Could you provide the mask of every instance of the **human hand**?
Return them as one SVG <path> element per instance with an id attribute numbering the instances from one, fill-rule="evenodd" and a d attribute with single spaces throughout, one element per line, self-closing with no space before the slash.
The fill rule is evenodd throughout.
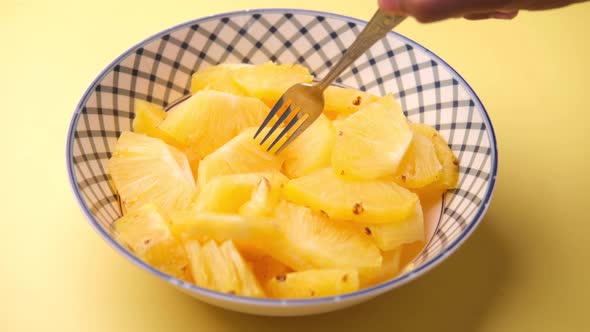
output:
<path id="1" fill-rule="evenodd" d="M 431 22 L 454 17 L 464 17 L 468 19 L 483 19 L 487 18 L 512 19 L 517 15 L 519 10 L 540 10 L 561 7 L 577 2 L 581 2 L 585 0 L 480 0 L 476 1 L 470 0 L 378 0 L 380 8 L 385 11 L 404 14 L 415 17 L 419 22 Z"/>

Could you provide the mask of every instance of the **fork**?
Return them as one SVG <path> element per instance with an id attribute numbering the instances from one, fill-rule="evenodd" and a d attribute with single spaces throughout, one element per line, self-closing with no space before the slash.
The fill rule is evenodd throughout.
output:
<path id="1" fill-rule="evenodd" d="M 255 140 L 262 131 L 279 112 L 283 111 L 278 119 L 272 126 L 260 143 L 262 145 L 274 134 L 279 126 L 293 113 L 292 117 L 285 127 L 268 147 L 267 151 L 271 150 L 290 130 L 294 130 L 276 152 L 278 154 L 311 125 L 323 112 L 324 104 L 323 91 L 347 68 L 359 57 L 363 54 L 372 46 L 406 18 L 406 16 L 389 14 L 378 9 L 372 18 L 339 60 L 323 79 L 316 83 L 301 83 L 291 86 L 281 97 L 273 107 L 254 135 Z"/>

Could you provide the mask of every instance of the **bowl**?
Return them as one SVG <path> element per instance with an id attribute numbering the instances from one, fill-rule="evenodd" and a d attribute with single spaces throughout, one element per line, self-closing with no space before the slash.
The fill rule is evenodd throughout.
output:
<path id="1" fill-rule="evenodd" d="M 154 35 L 134 46 L 117 58 L 100 73 L 83 95 L 72 118 L 67 139 L 67 167 L 72 188 L 81 208 L 92 225 L 110 246 L 134 264 L 184 292 L 202 301 L 231 310 L 255 314 L 288 316 L 313 314 L 345 308 L 368 300 L 402 285 L 426 273 L 453 253 L 470 235 L 482 219 L 490 202 L 494 188 L 498 163 L 494 130 L 483 105 L 466 81 L 443 60 L 419 44 L 395 32 L 390 33 L 375 45 L 338 79 L 337 84 L 361 89 L 379 95 L 393 92 L 409 119 L 434 126 L 448 142 L 460 161 L 460 181 L 457 189 L 446 193 L 439 203 L 428 211 L 426 221 L 430 240 L 422 252 L 402 274 L 384 283 L 352 293 L 315 299 L 293 300 L 254 299 L 216 292 L 176 279 L 153 268 L 139 259 L 114 239 L 109 225 L 121 215 L 117 198 L 110 185 L 106 165 L 120 133 L 131 128 L 133 98 L 141 98 L 165 107 L 189 93 L 191 75 L 194 71 L 222 62 L 260 63 L 270 61 L 281 63 L 299 63 L 308 67 L 316 77 L 323 77 L 367 22 L 331 13 L 292 9 L 261 9 L 226 13 L 198 19 L 178 25 Z"/>

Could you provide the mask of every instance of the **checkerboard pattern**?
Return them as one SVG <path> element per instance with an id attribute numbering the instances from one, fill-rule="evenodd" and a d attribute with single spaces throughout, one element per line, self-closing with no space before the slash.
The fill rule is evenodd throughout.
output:
<path id="1" fill-rule="evenodd" d="M 314 75 L 322 77 L 338 59 L 362 28 L 362 23 L 335 15 L 298 11 L 270 11 L 242 12 L 202 19 L 181 25 L 149 39 L 130 50 L 112 64 L 94 83 L 83 98 L 74 116 L 69 143 L 72 180 L 84 207 L 89 213 L 93 222 L 106 230 L 120 214 L 117 198 L 111 188 L 107 174 L 106 163 L 121 131 L 131 129 L 133 98 L 141 98 L 165 106 L 189 93 L 190 77 L 194 71 L 223 62 L 260 63 L 270 60 L 282 63 L 300 63 L 310 68 Z M 339 78 L 338 83 L 378 94 L 394 93 L 410 120 L 430 124 L 440 131 L 460 159 L 460 187 L 446 195 L 437 231 L 424 252 L 416 261 L 418 267 L 433 260 L 466 233 L 478 221 L 490 199 L 496 170 L 496 156 L 493 133 L 485 111 L 469 87 L 448 65 L 414 42 L 392 33 L 373 47 Z"/>

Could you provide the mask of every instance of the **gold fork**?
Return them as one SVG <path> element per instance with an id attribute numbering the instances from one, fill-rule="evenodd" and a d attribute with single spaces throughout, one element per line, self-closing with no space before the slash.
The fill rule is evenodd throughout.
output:
<path id="1" fill-rule="evenodd" d="M 260 145 L 264 144 L 273 134 L 281 124 L 291 116 L 290 120 L 280 133 L 268 147 L 267 151 L 271 150 L 289 131 L 293 129 L 292 133 L 276 152 L 278 154 L 313 123 L 323 111 L 324 101 L 323 91 L 347 68 L 359 57 L 363 54 L 372 46 L 406 18 L 405 16 L 388 14 L 378 9 L 377 11 L 362 31 L 336 64 L 319 83 L 302 83 L 291 86 L 279 99 L 254 135 L 255 139 L 276 115 L 282 110 L 280 117 L 272 126 L 260 143 Z"/>

